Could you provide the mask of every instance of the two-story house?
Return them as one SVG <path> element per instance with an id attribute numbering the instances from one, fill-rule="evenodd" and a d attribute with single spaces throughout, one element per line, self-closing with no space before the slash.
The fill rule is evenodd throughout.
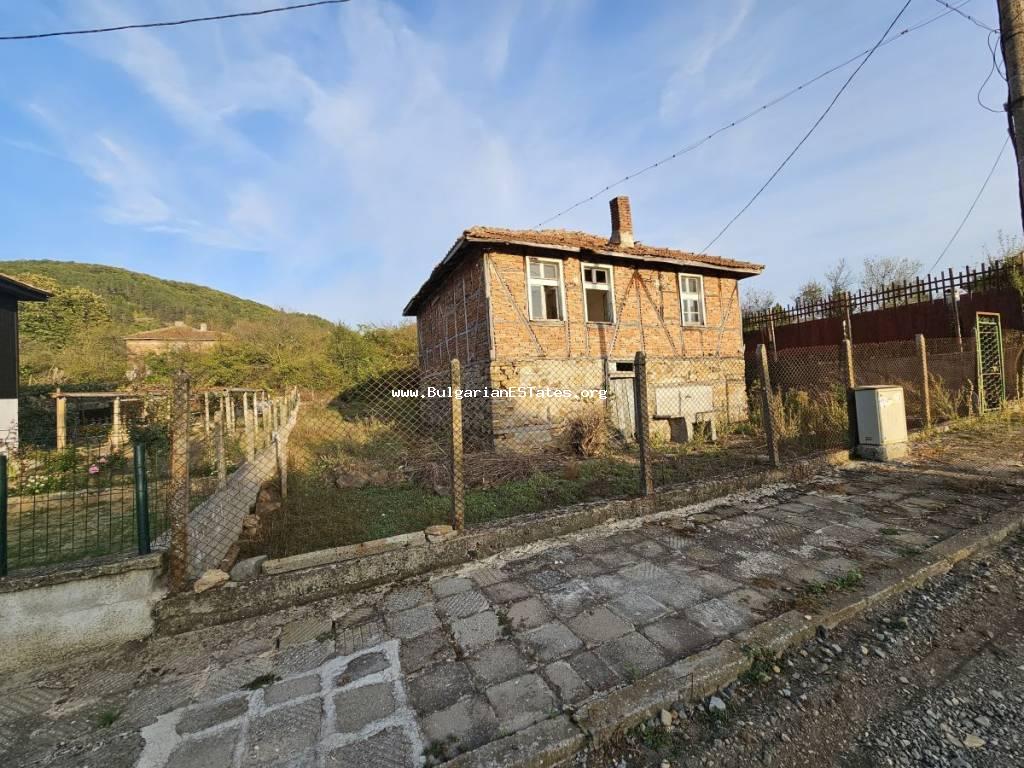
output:
<path id="1" fill-rule="evenodd" d="M 627 437 L 633 435 L 633 360 L 637 350 L 647 353 L 653 433 L 668 439 L 681 419 L 692 427 L 694 419 L 746 420 L 747 409 L 738 280 L 761 273 L 761 265 L 643 244 L 634 240 L 628 197 L 611 199 L 611 237 L 561 230 L 514 230 L 475 226 L 462 234 L 403 311 L 417 319 L 420 370 L 423 379 L 437 380 L 457 357 L 463 369 L 463 388 L 603 389 L 611 393 L 606 404 L 612 420 Z M 550 433 L 575 403 L 536 397 L 475 398 L 463 402 L 464 415 L 475 436 L 498 446 L 536 444 L 537 431 Z"/>

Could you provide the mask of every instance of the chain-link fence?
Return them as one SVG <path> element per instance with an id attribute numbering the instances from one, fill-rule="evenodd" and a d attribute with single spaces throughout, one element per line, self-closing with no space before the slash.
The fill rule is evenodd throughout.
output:
<path id="1" fill-rule="evenodd" d="M 132 407 L 123 392 L 116 421 L 75 419 L 74 430 L 57 422 L 46 447 L 24 438 L 8 451 L 8 566 L 17 568 L 143 549 L 139 536 L 171 551 L 171 583 L 178 590 L 211 569 L 229 570 L 238 559 L 257 554 L 281 557 L 429 530 L 434 526 L 474 526 L 580 502 L 639 496 L 697 482 L 743 476 L 818 451 L 850 448 L 849 386 L 892 383 L 904 387 L 910 428 L 979 413 L 977 346 L 974 339 L 918 339 L 910 341 L 773 350 L 762 346 L 747 351 L 745 359 L 718 356 L 549 359 L 449 366 L 428 371 L 398 370 L 363 379 L 360 385 L 335 394 L 239 388 L 190 391 L 187 378 L 178 376 L 173 388 Z M 1020 397 L 1021 335 L 1011 333 L 1003 342 L 1006 398 Z M 143 451 L 145 471 L 139 473 L 136 450 Z M 139 524 L 140 502 L 149 516 Z"/>

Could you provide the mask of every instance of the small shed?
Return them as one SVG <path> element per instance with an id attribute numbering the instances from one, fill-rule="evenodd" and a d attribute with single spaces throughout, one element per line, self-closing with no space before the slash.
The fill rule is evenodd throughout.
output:
<path id="1" fill-rule="evenodd" d="M 21 301 L 46 301 L 51 294 L 43 290 L 6 275 L 0 274 L 0 443 L 7 445 L 16 445 L 18 440 L 18 395 L 19 361 L 18 307 Z"/>

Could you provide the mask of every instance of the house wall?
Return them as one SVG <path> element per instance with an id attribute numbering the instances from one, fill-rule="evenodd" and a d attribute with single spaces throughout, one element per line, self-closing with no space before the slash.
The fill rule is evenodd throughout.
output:
<path id="1" fill-rule="evenodd" d="M 129 357 L 143 357 L 149 355 L 157 355 L 173 350 L 188 350 L 196 352 L 206 352 L 214 349 L 221 343 L 217 341 L 177 341 L 148 339 L 144 340 L 138 339 L 127 339 L 126 344 Z"/>
<path id="2" fill-rule="evenodd" d="M 718 412 L 721 419 L 740 422 L 747 417 L 738 280 L 716 274 L 711 270 L 667 269 L 612 263 L 615 324 L 585 322 L 581 259 L 574 256 L 562 259 L 566 321 L 529 321 L 525 260 L 526 249 L 487 252 L 484 262 L 489 288 L 494 358 L 489 370 L 492 388 L 544 387 L 572 390 L 609 389 L 608 361 L 632 361 L 637 350 L 647 353 L 649 387 L 702 384 L 710 386 L 710 396 L 700 409 Z M 490 406 L 495 445 L 512 449 L 534 448 L 555 438 L 560 424 L 578 408 L 609 407 L 610 400 L 566 400 L 533 396 L 491 400 Z M 706 324 L 701 327 L 682 326 L 678 273 L 703 274 Z M 652 436 L 667 440 L 671 436 L 668 420 L 652 418 Z"/>
<path id="3" fill-rule="evenodd" d="M 490 287 L 495 360 L 540 358 L 567 359 L 582 357 L 630 359 L 640 350 L 653 357 L 742 357 L 742 334 L 738 286 L 736 278 L 714 274 L 714 270 L 674 269 L 613 264 L 616 324 L 586 323 L 584 317 L 581 260 L 573 255 L 563 260 L 566 312 L 566 321 L 529 321 L 524 250 L 490 253 L 486 257 Z M 685 273 L 704 276 L 706 324 L 701 327 L 682 326 L 677 274 Z"/>
<path id="4" fill-rule="evenodd" d="M 450 385 L 450 364 L 453 359 L 460 360 L 462 389 L 482 389 L 489 386 L 490 338 L 486 293 L 487 288 L 482 258 L 479 254 L 470 254 L 448 277 L 417 314 L 417 329 L 421 394 L 430 388 L 443 389 Z M 463 421 L 466 431 L 464 442 L 467 450 L 483 449 L 492 445 L 490 403 L 481 397 L 463 401 Z M 447 430 L 450 417 L 449 401 L 442 396 L 420 400 L 421 418 L 430 429 Z"/>

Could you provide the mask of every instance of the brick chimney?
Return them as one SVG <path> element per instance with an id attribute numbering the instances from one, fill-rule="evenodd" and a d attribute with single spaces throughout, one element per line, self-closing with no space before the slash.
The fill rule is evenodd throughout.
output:
<path id="1" fill-rule="evenodd" d="M 632 247 L 634 243 L 629 197 L 625 196 L 617 196 L 610 201 L 612 233 L 609 240 L 611 244 L 627 247 Z"/>

